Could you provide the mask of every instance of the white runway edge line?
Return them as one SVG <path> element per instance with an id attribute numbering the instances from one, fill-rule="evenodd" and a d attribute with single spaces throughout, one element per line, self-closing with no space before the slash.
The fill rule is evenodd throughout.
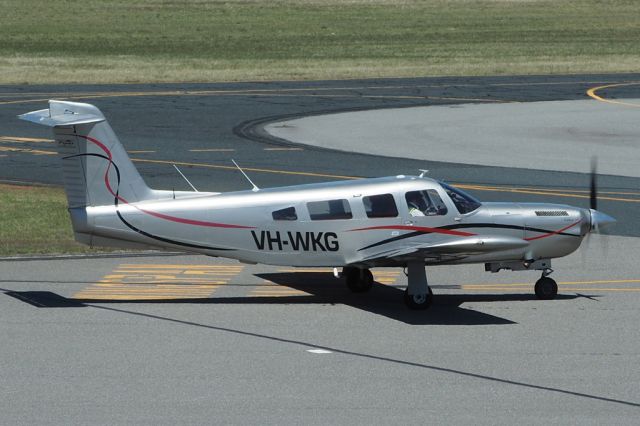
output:
<path id="1" fill-rule="evenodd" d="M 305 351 L 307 352 L 315 354 L 332 354 L 333 352 L 328 350 L 322 349 L 309 349 Z"/>
<path id="2" fill-rule="evenodd" d="M 585 173 L 589 171 L 591 156 L 598 156 L 598 170 L 600 174 L 640 177 L 640 109 L 589 100 L 488 104 L 469 104 L 374 110 L 314 116 L 268 124 L 264 129 L 271 135 L 297 143 L 352 152 L 358 152 L 385 156 L 457 163 Z M 629 98 L 629 102 L 640 103 Z"/>

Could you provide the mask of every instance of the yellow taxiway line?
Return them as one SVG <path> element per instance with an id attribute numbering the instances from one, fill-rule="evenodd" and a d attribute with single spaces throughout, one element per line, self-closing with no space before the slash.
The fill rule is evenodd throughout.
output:
<path id="1" fill-rule="evenodd" d="M 640 85 L 640 82 L 630 82 L 626 83 L 610 84 L 591 88 L 586 92 L 588 96 L 598 101 L 607 103 L 620 105 L 637 108 L 640 108 L 640 104 L 633 103 L 616 100 L 610 99 L 605 98 L 596 94 L 599 91 L 612 88 L 629 86 L 634 85 Z"/>

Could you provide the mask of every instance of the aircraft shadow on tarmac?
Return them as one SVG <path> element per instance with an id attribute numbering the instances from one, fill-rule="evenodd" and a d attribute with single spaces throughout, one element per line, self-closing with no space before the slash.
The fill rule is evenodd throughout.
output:
<path id="1" fill-rule="evenodd" d="M 158 299 L 154 300 L 142 299 L 84 299 L 68 298 L 49 291 L 18 291 L 4 290 L 5 294 L 40 308 L 56 308 L 85 307 L 89 304 L 123 304 L 127 303 L 160 304 L 342 304 L 391 319 L 413 325 L 500 325 L 515 324 L 515 322 L 489 314 L 461 307 L 463 303 L 472 302 L 494 303 L 504 302 L 538 301 L 533 294 L 437 294 L 438 286 L 433 286 L 436 292 L 433 305 L 426 311 L 410 311 L 402 302 L 405 289 L 375 282 L 371 290 L 364 294 L 354 294 L 347 289 L 343 279 L 335 279 L 331 273 L 309 272 L 294 272 L 292 273 L 274 273 L 256 274 L 256 276 L 285 287 L 303 292 L 308 294 L 279 296 L 258 296 Z M 575 295 L 558 295 L 557 300 L 568 300 L 585 296 Z"/>

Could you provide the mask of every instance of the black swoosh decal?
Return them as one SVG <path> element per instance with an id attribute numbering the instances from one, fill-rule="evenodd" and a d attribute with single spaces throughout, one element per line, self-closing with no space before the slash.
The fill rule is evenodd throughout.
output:
<path id="1" fill-rule="evenodd" d="M 436 229 L 444 229 L 448 230 L 472 228 L 488 228 L 524 230 L 524 229 L 535 232 L 542 233 L 552 233 L 553 231 L 537 228 L 533 228 L 514 225 L 501 224 L 479 223 L 473 224 L 458 224 L 439 227 Z M 360 251 L 393 242 L 413 237 L 433 233 L 426 231 L 413 231 L 413 232 L 379 241 L 368 246 L 367 246 L 357 250 Z M 562 232 L 555 235 L 560 235 L 578 237 L 578 235 L 566 233 Z"/>
<path id="2" fill-rule="evenodd" d="M 119 203 L 118 194 L 119 196 L 119 188 L 121 180 L 121 175 L 118 166 L 111 159 L 104 155 L 95 153 L 86 153 L 63 157 L 63 160 L 76 157 L 91 156 L 102 158 L 110 162 L 116 172 L 117 178 L 117 184 L 114 199 L 114 204 L 116 208 L 116 213 L 123 224 L 132 230 L 146 237 L 167 243 L 185 247 L 223 251 L 235 251 L 235 249 L 213 247 L 188 243 L 169 239 L 149 233 L 138 228 L 126 221 L 117 208 Z"/>

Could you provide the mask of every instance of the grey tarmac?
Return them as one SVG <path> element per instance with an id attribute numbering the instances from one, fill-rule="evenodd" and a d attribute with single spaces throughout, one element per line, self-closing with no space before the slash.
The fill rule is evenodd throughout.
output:
<path id="1" fill-rule="evenodd" d="M 535 424 L 635 424 L 640 413 L 639 329 L 640 275 L 634 261 L 635 237 L 594 237 L 584 252 L 556 261 L 554 275 L 561 285 L 559 299 L 539 302 L 531 292 L 537 273 L 483 273 L 482 265 L 429 268 L 430 280 L 438 297 L 430 312 L 409 312 L 401 301 L 405 278 L 400 269 L 375 271 L 377 283 L 368 295 L 351 295 L 342 280 L 333 278 L 330 270 L 299 271 L 192 256 L 16 261 L 2 261 L 1 325 L 2 397 L 2 424 L 172 424 L 233 423 L 386 424 L 390 423 L 509 424 L 520 422 Z"/>

